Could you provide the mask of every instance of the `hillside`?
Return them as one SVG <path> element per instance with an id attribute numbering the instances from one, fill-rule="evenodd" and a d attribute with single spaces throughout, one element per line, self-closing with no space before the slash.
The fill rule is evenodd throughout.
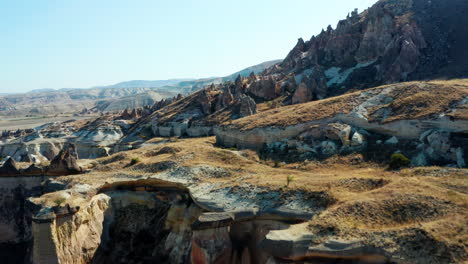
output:
<path id="1" fill-rule="evenodd" d="M 330 118 L 340 115 L 350 115 L 359 113 L 370 123 L 377 123 L 382 124 L 411 119 L 413 120 L 434 119 L 448 117 L 452 120 L 459 120 L 468 121 L 468 108 L 465 102 L 468 97 L 468 79 L 460 79 L 462 80 L 418 82 L 408 82 L 383 86 L 307 103 L 277 108 L 244 118 L 229 122 L 228 126 L 241 131 L 267 127 L 277 127 L 282 128 L 312 121 Z"/>
<path id="2" fill-rule="evenodd" d="M 96 88 L 92 89 L 75 89 L 63 91 L 41 92 L 9 95 L 0 97 L 0 114 L 7 116 L 42 115 L 58 114 L 63 113 L 76 113 L 85 108 L 91 108 L 95 106 L 96 102 L 104 100 L 111 101 L 124 96 L 132 96 L 153 90 L 151 88 Z M 176 95 L 176 93 L 166 92 L 162 92 L 157 95 L 161 98 L 171 97 Z M 145 106 L 134 103 L 133 105 L 139 107 Z M 126 108 L 120 108 L 117 110 L 122 110 Z"/>
<path id="3" fill-rule="evenodd" d="M 468 76 L 467 54 L 461 47 L 468 46 L 468 40 L 462 32 L 467 29 L 468 21 L 464 15 L 468 10 L 468 2 L 463 0 L 446 1 L 442 0 L 382 0 L 360 14 L 355 11 L 339 22 L 334 30 L 331 26 L 306 42 L 300 39 L 281 64 L 270 68 L 265 75 L 270 76 L 281 76 L 275 79 L 281 83 L 288 76 L 294 76 L 298 88 L 294 91 L 293 102 L 303 102 L 344 93 L 353 89 L 362 89 L 390 83 L 413 80 L 423 80 L 441 78 L 459 78 Z"/>

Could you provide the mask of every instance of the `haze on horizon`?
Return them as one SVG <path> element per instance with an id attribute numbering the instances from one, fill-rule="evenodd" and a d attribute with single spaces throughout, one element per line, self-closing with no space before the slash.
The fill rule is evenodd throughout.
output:
<path id="1" fill-rule="evenodd" d="M 195 0 L 167 1 L 153 1 L 149 0 L 135 1 L 111 0 L 95 1 L 89 0 L 51 1 L 18 0 L 0 2 L 0 34 L 0 93 L 24 92 L 42 88 L 85 88 L 94 86 L 107 85 L 129 80 L 151 80 L 181 78 L 198 78 L 227 75 L 246 67 L 270 60 L 284 58 L 300 36 L 306 40 L 331 24 L 335 28 L 336 24 L 355 8 L 362 12 L 377 0 L 331 0 L 327 1 L 293 0 L 286 2 L 281 0 L 237 1 Z"/>

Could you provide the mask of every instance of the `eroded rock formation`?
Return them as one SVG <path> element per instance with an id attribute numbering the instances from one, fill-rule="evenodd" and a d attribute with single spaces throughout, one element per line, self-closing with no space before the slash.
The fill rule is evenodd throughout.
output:
<path id="1" fill-rule="evenodd" d="M 52 176 L 69 175 L 82 173 L 83 169 L 77 164 L 78 156 L 76 151 L 76 147 L 72 144 L 70 144 L 65 146 L 57 156 L 53 159 L 49 165 L 46 170 L 47 175 Z"/>

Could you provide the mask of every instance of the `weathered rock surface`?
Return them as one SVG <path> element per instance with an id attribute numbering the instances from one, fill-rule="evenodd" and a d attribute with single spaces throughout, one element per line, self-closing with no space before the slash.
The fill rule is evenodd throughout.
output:
<path id="1" fill-rule="evenodd" d="M 335 30 L 329 26 L 327 30 L 305 42 L 301 38 L 282 63 L 267 70 L 266 75 L 277 75 L 293 73 L 298 80 L 298 87 L 293 97 L 293 103 L 300 103 L 327 96 L 340 94 L 347 90 L 354 88 L 367 88 L 381 84 L 424 78 L 433 78 L 439 74 L 446 74 L 443 69 L 456 57 L 448 50 L 454 50 L 454 39 L 461 38 L 456 31 L 440 35 L 438 30 L 459 27 L 455 21 L 449 18 L 450 14 L 461 14 L 462 10 L 468 10 L 468 5 L 459 1 L 454 2 L 438 1 L 429 2 L 421 0 L 409 1 L 379 1 L 372 7 L 359 15 L 356 10 L 344 20 L 340 21 Z M 316 69 L 323 70 L 326 80 L 326 86 L 314 84 L 325 79 L 316 74 Z M 455 75 L 467 70 L 463 63 L 458 63 L 455 67 L 460 69 L 451 73 Z M 443 51 L 438 51 L 436 47 L 445 47 Z M 437 19 L 428 15 L 432 13 Z"/>
<path id="2" fill-rule="evenodd" d="M 465 167 L 467 163 L 466 134 L 468 130 L 468 123 L 464 108 L 460 104 L 468 95 L 466 86 L 460 89 L 456 88 L 433 86 L 429 83 L 419 83 L 414 86 L 410 83 L 385 86 L 321 101 L 281 108 L 238 120 L 214 130 L 218 144 L 227 147 L 248 148 L 262 151 L 268 156 L 286 157 L 292 160 L 301 160 L 323 158 L 339 153 L 361 152 L 370 158 L 384 160 L 389 158 L 393 152 L 402 152 L 413 160 L 412 164 L 416 166 L 437 165 L 446 165 Z M 430 92 L 437 93 L 438 104 L 428 104 L 427 101 L 432 99 Z M 409 103 L 406 94 L 410 92 L 417 96 Z M 437 89 L 448 89 L 443 92 Z M 382 148 L 382 141 L 386 147 Z M 400 108 L 403 103 L 405 108 Z"/>
<path id="3" fill-rule="evenodd" d="M 42 194 L 41 182 L 46 179 L 43 177 L 26 177 L 17 176 L 13 177 L 0 177 L 0 252 L 2 256 L 2 263 L 30 263 L 32 239 L 31 220 L 31 215 L 35 212 L 33 207 L 32 209 L 27 201 L 28 197 L 38 196 Z"/>
<path id="4" fill-rule="evenodd" d="M 313 242 L 315 235 L 307 231 L 307 228 L 303 225 L 293 226 L 287 229 L 270 231 L 261 243 L 260 247 L 266 251 L 277 260 L 297 262 L 302 261 L 309 261 L 314 263 L 314 261 L 337 262 L 347 260 L 356 263 L 380 263 L 382 264 L 391 262 L 391 257 L 386 256 L 388 253 L 364 244 L 360 241 L 331 240 L 317 244 Z"/>
<path id="5" fill-rule="evenodd" d="M 11 156 L 16 160 L 22 162 L 32 162 L 38 164 L 52 160 L 60 151 L 66 143 L 70 142 L 76 145 L 78 154 L 82 158 L 96 158 L 109 155 L 114 147 L 124 135 L 123 131 L 129 128 L 128 123 L 124 123 L 123 120 L 112 120 L 111 117 L 101 117 L 82 127 L 78 127 L 71 122 L 55 123 L 49 124 L 36 128 L 35 131 L 28 134 L 23 134 L 19 133 L 17 136 L 5 138 L 4 140 L 0 140 L 0 156 Z"/>
<path id="6" fill-rule="evenodd" d="M 34 238 L 33 255 L 33 263 L 101 263 L 105 262 L 128 263 L 139 263 L 146 261 L 177 263 L 238 263 L 242 260 L 253 261 L 252 263 L 263 263 L 268 258 L 255 245 L 272 229 L 289 227 L 288 222 L 303 221 L 307 219 L 294 213 L 275 211 L 252 211 L 225 213 L 203 213 L 210 205 L 204 203 L 205 199 L 200 191 L 188 193 L 185 186 L 157 179 L 122 182 L 105 185 L 88 201 L 81 199 L 96 192 L 94 188 L 83 189 L 75 188 L 52 193 L 53 197 L 66 197 L 66 206 L 51 206 L 46 197 L 30 199 L 42 209 L 33 217 L 32 233 Z M 255 234 L 253 238 L 246 234 Z"/>
<path id="7" fill-rule="evenodd" d="M 46 170 L 47 175 L 52 176 L 69 175 L 82 173 L 83 169 L 77 164 L 78 156 L 76 151 L 76 147 L 71 144 L 66 146 L 65 146 L 63 150 L 53 159 L 49 165 Z"/>

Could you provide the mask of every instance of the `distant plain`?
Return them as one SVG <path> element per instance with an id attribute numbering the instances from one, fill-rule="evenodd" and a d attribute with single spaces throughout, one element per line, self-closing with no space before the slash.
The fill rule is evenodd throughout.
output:
<path id="1" fill-rule="evenodd" d="M 34 128 L 48 123 L 57 122 L 61 122 L 69 120 L 83 120 L 92 118 L 97 116 L 95 115 L 82 115 L 78 116 L 66 115 L 61 115 L 55 116 L 39 116 L 27 117 L 11 118 L 7 118 L 0 116 L 0 131 L 7 130 L 25 129 L 30 128 Z"/>

